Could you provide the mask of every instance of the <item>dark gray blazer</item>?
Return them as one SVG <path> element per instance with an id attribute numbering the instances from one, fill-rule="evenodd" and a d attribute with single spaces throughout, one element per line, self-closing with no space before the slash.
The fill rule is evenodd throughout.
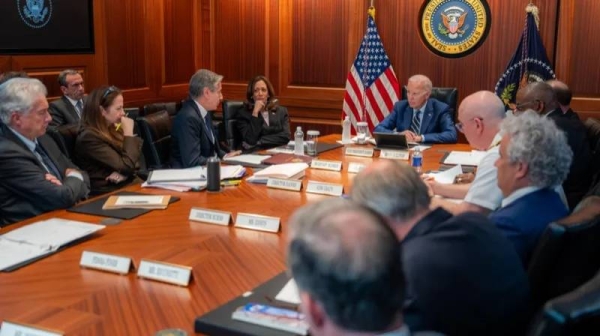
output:
<path id="1" fill-rule="evenodd" d="M 69 124 L 75 124 L 79 123 L 80 119 L 75 108 L 67 98 L 64 96 L 54 101 L 49 104 L 49 111 L 52 117 L 52 120 L 49 125 L 51 127 L 56 127 Z"/>
<path id="2" fill-rule="evenodd" d="M 89 176 L 84 172 L 80 171 L 84 177 L 84 182 L 75 177 L 66 177 L 62 179 L 62 186 L 58 186 L 46 180 L 45 176 L 47 172 L 37 158 L 15 134 L 0 122 L 0 227 L 35 216 L 48 211 L 70 207 L 88 195 L 90 188 Z M 47 134 L 38 138 L 38 142 L 44 149 L 63 175 L 67 168 L 79 169 L 69 159 L 65 157 L 51 138 Z"/>

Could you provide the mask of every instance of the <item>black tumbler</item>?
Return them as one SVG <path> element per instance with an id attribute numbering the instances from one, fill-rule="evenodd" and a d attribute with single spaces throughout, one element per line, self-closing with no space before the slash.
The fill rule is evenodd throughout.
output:
<path id="1" fill-rule="evenodd" d="M 213 192 L 217 192 L 221 190 L 220 181 L 220 160 L 216 157 L 209 157 L 207 164 L 207 190 Z"/>

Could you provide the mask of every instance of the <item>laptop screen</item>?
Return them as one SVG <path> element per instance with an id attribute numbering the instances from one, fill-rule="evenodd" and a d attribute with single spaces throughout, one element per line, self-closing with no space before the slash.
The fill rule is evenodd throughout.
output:
<path id="1" fill-rule="evenodd" d="M 375 138 L 376 144 L 376 149 L 392 149 L 405 150 L 410 149 L 405 135 L 397 133 L 377 133 L 377 132 L 373 134 Z"/>

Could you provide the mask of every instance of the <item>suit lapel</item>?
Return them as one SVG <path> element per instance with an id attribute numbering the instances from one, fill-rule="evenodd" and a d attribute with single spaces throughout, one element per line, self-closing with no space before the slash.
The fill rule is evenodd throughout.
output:
<path id="1" fill-rule="evenodd" d="M 75 108 L 68 99 L 67 97 L 63 96 L 62 98 L 63 102 L 65 105 L 66 109 L 70 115 L 72 121 L 77 122 L 81 119 L 80 118 Z"/>
<path id="2" fill-rule="evenodd" d="M 197 105 L 194 101 L 190 99 L 189 102 L 192 106 L 196 112 L 200 120 L 201 125 L 204 127 L 203 134 L 204 137 L 209 144 L 215 144 L 211 140 L 207 132 L 208 128 L 208 125 L 206 125 L 205 120 L 202 116 L 201 112 Z M 210 129 L 213 134 L 213 138 L 215 136 L 211 129 Z M 209 113 L 208 110 L 207 113 Z"/>
<path id="3" fill-rule="evenodd" d="M 6 126 L 2 123 L 0 123 L 0 127 L 2 131 L 3 136 L 8 140 L 14 143 L 19 146 L 23 153 L 31 158 L 38 166 L 42 171 L 46 172 L 45 168 L 38 159 L 24 143 Z"/>
<path id="4" fill-rule="evenodd" d="M 422 119 L 421 124 L 420 133 L 423 134 L 430 133 L 429 126 L 433 117 L 433 108 L 431 100 L 428 100 L 426 106 Z"/>

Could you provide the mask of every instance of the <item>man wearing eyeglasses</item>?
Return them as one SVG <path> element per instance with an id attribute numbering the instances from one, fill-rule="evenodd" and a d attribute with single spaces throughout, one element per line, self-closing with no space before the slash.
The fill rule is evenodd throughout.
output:
<path id="1" fill-rule="evenodd" d="M 83 111 L 85 90 L 83 78 L 76 70 L 70 69 L 66 69 L 61 72 L 58 77 L 58 82 L 63 93 L 63 97 L 50 103 L 49 111 L 52 117 L 52 121 L 50 123 L 49 127 L 56 127 L 69 124 L 78 124 L 81 118 Z"/>
<path id="2" fill-rule="evenodd" d="M 42 213 L 71 206 L 88 195 L 90 184 L 87 174 L 81 171 L 67 158 L 62 154 L 53 140 L 45 133 L 51 118 L 48 112 L 47 92 L 45 87 L 38 79 L 22 78 L 14 78 L 0 85 L 0 227 L 35 216 Z"/>
<path id="3" fill-rule="evenodd" d="M 407 86 L 407 100 L 400 101 L 395 104 L 392 112 L 382 121 L 375 127 L 374 132 L 386 133 L 390 133 L 395 131 L 405 135 L 408 141 L 434 143 L 456 143 L 457 139 L 457 133 L 453 126 L 452 117 L 449 111 L 449 105 L 430 97 L 432 89 L 432 83 L 425 75 L 415 75 L 409 78 Z"/>
<path id="4" fill-rule="evenodd" d="M 517 92 L 515 115 L 519 115 L 524 111 L 528 109 L 534 110 L 538 115 L 552 119 L 560 130 L 564 132 L 570 147 L 573 153 L 573 160 L 571 164 L 569 173 L 562 185 L 568 201 L 569 208 L 573 209 L 586 193 L 592 181 L 592 173 L 590 167 L 591 158 L 590 147 L 587 137 L 587 132 L 585 127 L 579 119 L 569 118 L 565 116 L 558 104 L 556 94 L 552 87 L 548 83 L 542 82 L 535 82 L 528 85 Z"/>

